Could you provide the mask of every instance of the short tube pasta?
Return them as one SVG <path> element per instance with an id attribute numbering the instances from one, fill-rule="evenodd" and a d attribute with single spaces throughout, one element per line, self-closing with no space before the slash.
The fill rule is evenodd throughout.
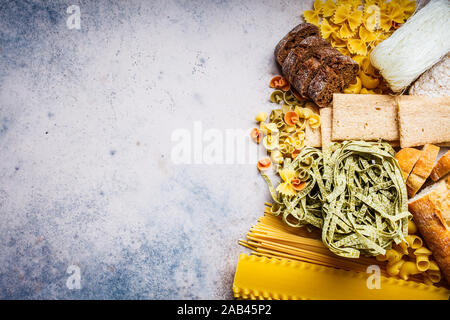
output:
<path id="1" fill-rule="evenodd" d="M 437 283 L 441 281 L 442 277 L 441 273 L 438 271 L 430 271 L 426 273 L 429 279 L 430 279 L 432 283 Z"/>
<path id="2" fill-rule="evenodd" d="M 426 255 L 419 255 L 417 256 L 416 257 L 416 264 L 417 268 L 420 272 L 424 272 L 428 270 L 430 266 L 430 264 L 429 257 Z"/>
<path id="3" fill-rule="evenodd" d="M 409 235 L 405 237 L 405 239 L 407 242 L 409 247 L 413 249 L 417 249 L 423 246 L 423 242 L 421 238 L 416 235 Z"/>

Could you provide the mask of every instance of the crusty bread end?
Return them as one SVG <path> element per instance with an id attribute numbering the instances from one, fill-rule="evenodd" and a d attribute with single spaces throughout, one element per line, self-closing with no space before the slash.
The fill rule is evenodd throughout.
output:
<path id="1" fill-rule="evenodd" d="M 426 144 L 423 148 L 421 154 L 409 176 L 406 182 L 408 197 L 412 197 L 417 193 L 431 173 L 434 163 L 438 155 L 440 148 L 434 145 L 430 144 Z"/>
<path id="2" fill-rule="evenodd" d="M 420 150 L 413 148 L 402 148 L 395 156 L 395 160 L 396 158 L 398 162 L 401 170 L 404 177 L 405 181 L 407 180 L 411 172 L 418 160 L 422 152 Z"/>
<path id="3" fill-rule="evenodd" d="M 448 284 L 450 284 L 450 233 L 445 214 L 448 214 L 450 203 L 449 192 L 450 186 L 450 175 L 447 179 L 435 184 L 421 196 L 414 199 L 409 204 L 409 210 L 413 215 L 414 220 L 427 245 L 433 253 L 433 255 L 437 262 Z"/>
<path id="4" fill-rule="evenodd" d="M 450 172 L 450 150 L 449 150 L 440 158 L 434 167 L 430 175 L 431 179 L 436 182 L 437 181 L 441 178 L 446 175 Z"/>

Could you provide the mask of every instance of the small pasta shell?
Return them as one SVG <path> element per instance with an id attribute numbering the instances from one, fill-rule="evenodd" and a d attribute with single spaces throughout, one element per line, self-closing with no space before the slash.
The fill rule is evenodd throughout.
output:
<path id="1" fill-rule="evenodd" d="M 343 91 L 344 93 L 351 94 L 359 94 L 361 90 L 362 87 L 362 83 L 360 78 L 358 77 L 356 77 L 356 83 L 352 83 L 347 86 Z"/>
<path id="2" fill-rule="evenodd" d="M 276 90 L 272 92 L 270 96 L 270 101 L 274 103 L 278 103 L 278 104 L 282 101 L 284 101 L 284 92 L 280 90 Z"/>
<path id="3" fill-rule="evenodd" d="M 302 130 L 297 130 L 293 136 L 294 140 L 305 140 L 305 136 L 306 136 L 305 132 Z"/>
<path id="4" fill-rule="evenodd" d="M 362 83 L 362 86 L 368 89 L 373 89 L 377 87 L 379 85 L 380 81 L 378 78 L 375 78 L 368 75 L 364 72 L 362 71 L 358 73 Z"/>
<path id="5" fill-rule="evenodd" d="M 294 126 L 299 120 L 299 116 L 296 112 L 292 111 L 290 111 L 285 114 L 284 119 L 285 123 L 290 126 Z"/>
<path id="6" fill-rule="evenodd" d="M 273 162 L 279 164 L 283 162 L 283 157 L 280 151 L 278 150 L 273 150 L 271 153 L 271 157 Z"/>
<path id="7" fill-rule="evenodd" d="M 390 264 L 392 264 L 402 259 L 403 254 L 393 249 L 391 249 L 386 251 L 386 257 Z"/>
<path id="8" fill-rule="evenodd" d="M 407 281 L 410 275 L 414 275 L 420 273 L 420 272 L 417 268 L 416 264 L 414 262 L 408 261 L 402 265 L 402 266 L 399 273 L 400 278 Z"/>
<path id="9" fill-rule="evenodd" d="M 375 94 L 377 93 L 372 90 L 369 90 L 365 88 L 362 88 L 360 92 L 360 94 Z"/>
<path id="10" fill-rule="evenodd" d="M 302 108 L 300 108 L 295 111 L 299 114 L 299 118 L 305 119 L 309 119 L 313 112 L 312 110 L 306 107 Z M 305 105 L 308 106 L 308 104 Z"/>
<path id="11" fill-rule="evenodd" d="M 321 123 L 321 119 L 319 115 L 317 114 L 312 114 L 308 120 L 309 122 L 309 124 L 312 129 L 316 129 L 320 127 Z"/>
<path id="12" fill-rule="evenodd" d="M 290 88 L 290 86 L 287 80 L 283 77 L 279 75 L 278 75 L 274 77 L 273 77 L 270 82 L 269 84 L 271 88 L 280 89 L 283 91 L 288 91 Z M 287 90 L 282 90 L 285 89 Z"/>
<path id="13" fill-rule="evenodd" d="M 256 115 L 255 119 L 257 122 L 261 122 L 265 121 L 268 117 L 267 113 L 265 112 L 260 112 Z"/>
<path id="14" fill-rule="evenodd" d="M 253 128 L 250 133 L 250 138 L 251 136 L 252 140 L 258 144 L 259 144 L 261 140 L 262 134 L 260 130 L 256 128 Z"/>
<path id="15" fill-rule="evenodd" d="M 287 144 L 283 143 L 281 144 L 279 144 L 278 148 L 281 153 L 286 154 L 288 153 L 289 149 Z"/>
<path id="16" fill-rule="evenodd" d="M 269 169 L 271 165 L 271 161 L 270 158 L 263 158 L 258 161 L 257 166 L 260 171 L 264 171 Z"/>
<path id="17" fill-rule="evenodd" d="M 287 126 L 285 129 L 286 132 L 291 133 L 296 131 L 296 128 L 293 126 Z"/>
<path id="18" fill-rule="evenodd" d="M 296 178 L 294 179 L 292 179 L 291 183 L 294 190 L 299 191 L 303 190 L 306 187 L 307 183 Z"/>
<path id="19" fill-rule="evenodd" d="M 274 149 L 278 146 L 278 139 L 275 137 L 271 135 L 266 135 L 263 139 L 263 144 L 266 149 L 270 151 Z"/>
<path id="20" fill-rule="evenodd" d="M 291 155 L 294 160 L 300 153 L 300 150 L 297 150 L 297 149 L 293 151 Z"/>
<path id="21" fill-rule="evenodd" d="M 272 110 L 269 117 L 269 121 L 271 122 L 275 122 L 275 120 L 283 118 L 282 117 L 282 110 L 280 109 L 275 109 L 273 110 Z"/>
<path id="22" fill-rule="evenodd" d="M 289 144 L 293 144 L 294 142 L 294 138 L 291 136 L 286 136 L 284 140 L 284 143 Z"/>
<path id="23" fill-rule="evenodd" d="M 297 139 L 291 144 L 293 146 L 295 150 L 300 150 L 304 147 L 305 143 L 305 140 L 301 140 Z"/>
<path id="24" fill-rule="evenodd" d="M 261 122 L 260 125 L 260 129 L 265 135 L 274 133 L 278 133 L 280 131 L 275 123 L 269 123 L 267 124 L 263 122 Z"/>
<path id="25" fill-rule="evenodd" d="M 397 276 L 400 272 L 401 269 L 405 262 L 405 260 L 400 260 L 394 263 L 389 263 L 386 267 L 386 272 L 391 276 Z"/>

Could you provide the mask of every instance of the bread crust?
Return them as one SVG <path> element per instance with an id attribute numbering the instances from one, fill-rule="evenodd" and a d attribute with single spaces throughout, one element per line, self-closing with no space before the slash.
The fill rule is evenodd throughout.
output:
<path id="1" fill-rule="evenodd" d="M 429 194 L 409 204 L 409 211 L 413 214 L 414 220 L 429 249 L 433 252 L 433 255 L 441 270 L 448 284 L 450 284 L 450 231 L 447 229 L 446 224 L 442 216 L 442 212 L 440 210 L 432 200 L 430 194 Z"/>
<path id="2" fill-rule="evenodd" d="M 395 155 L 395 159 L 397 159 L 405 181 L 407 180 L 411 172 L 418 160 L 422 152 L 422 151 L 419 150 L 414 148 L 403 148 Z"/>
<path id="3" fill-rule="evenodd" d="M 449 150 L 440 158 L 432 170 L 430 177 L 435 182 L 446 175 L 450 172 L 450 150 Z"/>
<path id="4" fill-rule="evenodd" d="M 278 63 L 282 66 L 285 59 L 291 50 L 297 46 L 301 41 L 310 36 L 316 35 L 317 37 L 319 34 L 319 30 L 317 26 L 307 23 L 302 23 L 293 28 L 283 39 L 279 41 L 274 51 L 275 56 Z"/>
<path id="5" fill-rule="evenodd" d="M 431 173 L 435 161 L 438 155 L 440 148 L 437 146 L 430 144 L 426 144 L 423 148 L 422 152 L 406 182 L 407 191 L 410 198 L 414 196 L 422 186 Z"/>
<path id="6" fill-rule="evenodd" d="M 342 91 L 344 85 L 342 77 L 337 74 L 328 66 L 325 66 L 319 70 L 311 81 L 308 88 L 308 94 L 312 100 L 316 102 L 319 107 L 327 107 L 331 104 L 333 97 L 333 93 Z"/>

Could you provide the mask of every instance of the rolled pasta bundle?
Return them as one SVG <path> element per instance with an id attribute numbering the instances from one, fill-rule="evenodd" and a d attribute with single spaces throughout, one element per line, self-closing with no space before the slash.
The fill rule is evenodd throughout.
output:
<path id="1" fill-rule="evenodd" d="M 391 88 L 395 92 L 400 92 L 409 85 L 424 72 L 436 63 L 450 51 L 450 38 L 448 32 L 450 29 L 450 6 L 448 0 L 435 0 L 429 2 L 424 8 L 420 10 L 407 21 L 402 27 L 397 30 L 387 39 L 382 42 L 374 49 L 370 55 L 371 64 L 378 69 Z"/>

